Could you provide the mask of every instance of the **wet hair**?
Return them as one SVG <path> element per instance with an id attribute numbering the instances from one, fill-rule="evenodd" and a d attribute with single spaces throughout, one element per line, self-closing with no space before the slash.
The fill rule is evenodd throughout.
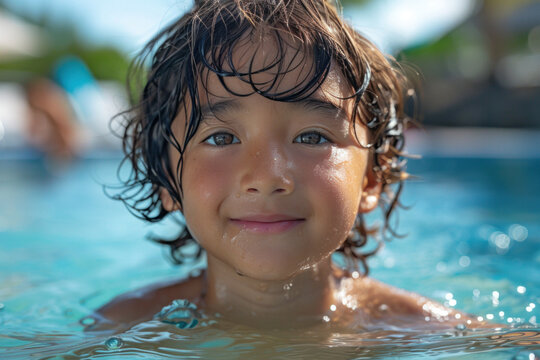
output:
<path id="1" fill-rule="evenodd" d="M 363 273 L 368 274 L 366 259 L 377 251 L 385 238 L 397 235 L 388 221 L 399 205 L 399 197 L 405 178 L 404 131 L 411 119 L 404 111 L 404 97 L 408 84 L 405 76 L 393 59 L 385 57 L 375 46 L 341 19 L 339 3 L 322 0 L 197 0 L 191 10 L 157 34 L 146 46 L 132 64 L 128 88 L 131 93 L 132 108 L 124 113 L 121 121 L 124 157 L 119 170 L 127 164 L 130 168 L 128 178 L 121 178 L 122 188 L 113 197 L 124 202 L 135 215 L 150 222 L 161 221 L 168 213 L 160 199 L 160 191 L 167 191 L 178 204 L 182 204 L 182 177 L 184 149 L 197 131 L 201 118 L 200 98 L 207 95 L 206 83 L 209 74 L 214 73 L 232 95 L 245 96 L 256 93 L 274 101 L 293 102 L 307 98 L 317 90 L 325 80 L 332 64 L 336 66 L 346 80 L 351 91 L 354 108 L 351 121 L 359 121 L 368 129 L 371 141 L 366 145 L 372 155 L 372 169 L 383 187 L 379 204 L 385 221 L 382 226 L 368 227 L 362 214 L 358 215 L 351 233 L 338 251 L 343 253 L 348 264 L 359 270 L 358 264 L 363 265 Z M 172 259 L 178 263 L 199 258 L 203 251 L 184 225 L 181 234 L 174 240 L 152 239 L 170 247 Z M 255 51 L 247 69 L 235 67 L 233 56 L 237 47 L 246 43 L 246 38 Z M 259 67 L 255 67 L 253 59 L 258 45 L 270 39 L 275 45 L 275 54 Z M 299 66 L 306 66 L 303 77 L 289 89 L 278 88 L 281 78 Z M 252 92 L 238 95 L 226 86 L 225 78 L 236 77 L 249 84 Z M 185 138 L 179 140 L 173 132 L 172 125 L 180 111 L 184 111 L 186 124 Z M 176 166 L 171 165 L 170 156 L 171 147 L 180 153 L 180 158 Z M 272 79 L 263 82 L 255 80 L 255 75 L 263 72 L 274 75 Z M 184 250 L 194 243 L 198 250 L 188 255 Z M 370 238 L 376 239 L 377 246 L 365 247 Z"/>

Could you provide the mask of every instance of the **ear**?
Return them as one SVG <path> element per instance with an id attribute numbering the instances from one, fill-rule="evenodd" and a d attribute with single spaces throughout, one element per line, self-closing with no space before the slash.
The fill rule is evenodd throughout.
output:
<path id="1" fill-rule="evenodd" d="M 163 208 L 169 212 L 178 211 L 176 210 L 181 210 L 181 208 L 177 201 L 175 201 L 167 190 L 163 188 L 160 188 L 160 199 L 162 203 Z"/>
<path id="2" fill-rule="evenodd" d="M 382 184 L 377 177 L 369 165 L 364 178 L 363 186 L 362 195 L 359 207 L 359 213 L 367 213 L 375 209 L 378 204 L 382 188 Z"/>

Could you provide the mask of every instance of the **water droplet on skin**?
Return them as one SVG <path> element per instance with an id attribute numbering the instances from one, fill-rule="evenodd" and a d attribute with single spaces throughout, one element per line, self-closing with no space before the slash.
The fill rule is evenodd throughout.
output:
<path id="1" fill-rule="evenodd" d="M 234 244 L 236 242 L 238 235 L 234 235 L 236 236 L 233 236 L 230 240 L 231 243 Z"/>
<path id="2" fill-rule="evenodd" d="M 161 322 L 174 325 L 181 329 L 190 329 L 195 327 L 199 322 L 200 315 L 195 305 L 187 300 L 182 299 L 180 300 L 175 300 L 169 305 L 164 307 L 159 313 L 154 316 L 154 319 L 160 320 Z"/>
<path id="3" fill-rule="evenodd" d="M 379 310 L 383 312 L 388 310 L 388 308 L 389 308 L 387 304 L 382 304 L 379 306 Z"/>
<path id="4" fill-rule="evenodd" d="M 115 350 L 120 348 L 123 344 L 123 340 L 117 337 L 110 337 L 105 343 L 107 349 L 111 350 Z"/>
<path id="5" fill-rule="evenodd" d="M 283 286 L 283 290 L 289 291 L 292 287 L 292 283 L 288 283 Z"/>

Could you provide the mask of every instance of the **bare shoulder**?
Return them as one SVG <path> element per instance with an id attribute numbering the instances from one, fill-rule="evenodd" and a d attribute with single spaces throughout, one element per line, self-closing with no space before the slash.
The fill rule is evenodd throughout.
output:
<path id="1" fill-rule="evenodd" d="M 362 309 L 369 314 L 377 317 L 389 314 L 410 315 L 423 315 L 423 306 L 428 300 L 420 295 L 397 288 L 368 277 L 355 279 L 351 278 L 343 279 L 342 283 L 348 293 L 354 296 Z"/>
<path id="2" fill-rule="evenodd" d="M 466 323 L 468 327 L 486 327 L 491 325 L 484 322 L 479 322 L 471 316 L 454 309 L 447 307 L 440 303 L 415 293 L 397 288 L 368 277 L 354 279 L 348 278 L 342 279 L 342 284 L 345 288 L 344 290 L 351 295 L 357 302 L 359 307 L 372 321 L 384 321 L 389 320 L 394 323 L 401 322 L 409 324 L 414 326 L 414 324 L 425 326 L 429 324 L 433 325 L 454 326 L 458 324 Z"/>
<path id="3" fill-rule="evenodd" d="M 169 304 L 176 299 L 187 299 L 194 302 L 202 294 L 204 286 L 204 273 L 197 277 L 192 277 L 178 281 L 169 282 L 154 284 L 119 295 L 95 311 L 93 315 L 96 323 L 85 330 L 104 330 L 122 327 L 125 328 L 140 322 L 149 320 L 165 306 Z"/>

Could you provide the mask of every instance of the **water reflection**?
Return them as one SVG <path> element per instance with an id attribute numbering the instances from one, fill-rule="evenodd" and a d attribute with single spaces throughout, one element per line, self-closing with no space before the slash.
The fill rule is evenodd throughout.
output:
<path id="1" fill-rule="evenodd" d="M 221 320 L 210 326 L 181 329 L 155 320 L 139 324 L 125 332 L 111 337 L 106 334 L 94 336 L 78 336 L 63 334 L 38 335 L 31 346 L 14 346 L 3 354 L 11 359 L 38 353 L 43 357 L 60 356 L 64 359 L 85 358 L 93 358 L 109 355 L 114 352 L 115 356 L 135 356 L 139 358 L 163 358 L 190 357 L 220 359 L 232 358 L 272 358 L 283 356 L 290 358 L 348 358 L 363 359 L 395 357 L 440 356 L 452 353 L 475 354 L 475 358 L 488 358 L 505 353 L 509 359 L 522 354 L 535 354 L 540 344 L 540 329 L 526 326 L 515 329 L 468 329 L 464 323 L 443 331 L 419 331 L 412 329 L 397 329 L 383 328 L 353 333 L 322 326 L 304 331 L 284 330 L 275 331 L 269 330 L 262 331 Z M 21 340 L 30 340 L 28 336 L 13 336 Z"/>

